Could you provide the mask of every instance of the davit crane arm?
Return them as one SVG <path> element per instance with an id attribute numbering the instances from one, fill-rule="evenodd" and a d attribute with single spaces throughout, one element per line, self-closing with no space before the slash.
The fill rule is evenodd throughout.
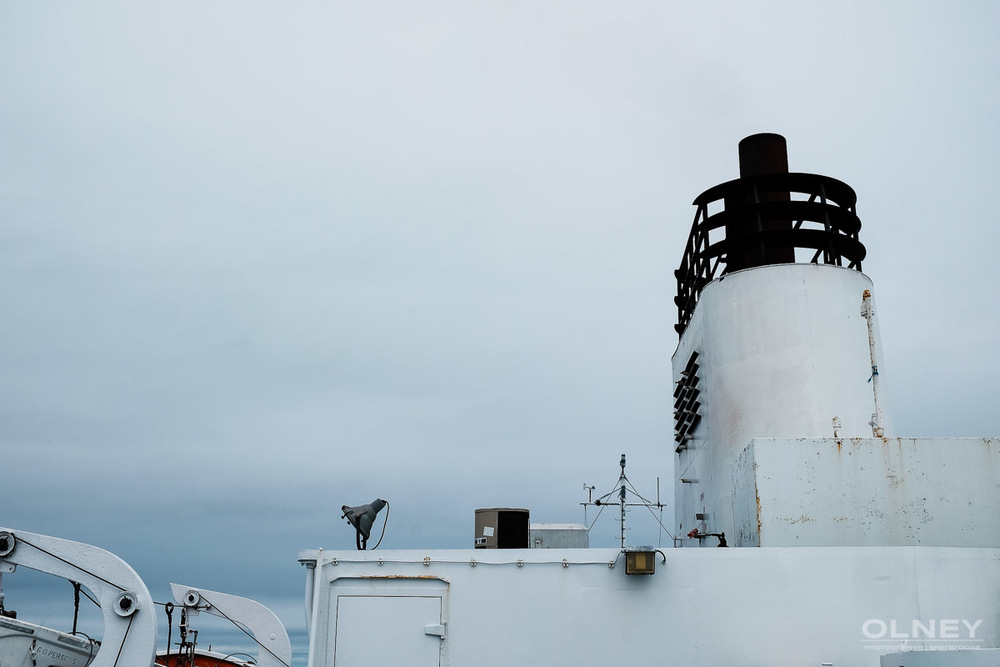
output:
<path id="1" fill-rule="evenodd" d="M 101 647 L 90 667 L 151 667 L 154 662 L 157 637 L 156 618 L 153 601 L 145 584 L 130 566 L 112 553 L 90 545 L 58 538 L 0 527 L 0 572 L 13 572 L 18 565 L 80 583 L 96 597 L 103 615 L 104 629 Z"/>
<path id="2" fill-rule="evenodd" d="M 271 610 L 262 604 L 251 599 L 229 594 L 172 583 L 170 585 L 175 602 L 187 610 L 189 614 L 203 612 L 223 618 L 235 624 L 252 637 L 259 647 L 256 663 L 259 667 L 289 667 L 291 663 L 291 651 L 290 642 L 284 626 Z"/>

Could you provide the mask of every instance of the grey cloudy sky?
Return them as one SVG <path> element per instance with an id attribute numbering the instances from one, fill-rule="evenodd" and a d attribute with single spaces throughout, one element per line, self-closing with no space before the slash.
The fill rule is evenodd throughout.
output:
<path id="1" fill-rule="evenodd" d="M 354 548 L 338 508 L 385 497 L 392 505 L 384 547 L 469 547 L 475 507 L 528 506 L 534 521 L 582 521 L 583 482 L 610 492 L 622 451 L 639 490 L 671 496 L 670 356 L 675 346 L 673 280 L 700 191 L 738 175 L 736 144 L 747 134 L 769 130 L 787 136 L 791 169 L 839 177 L 856 188 L 886 356 L 883 370 L 898 435 L 998 435 L 995 401 L 1000 383 L 996 189 L 1000 178 L 1000 6 L 993 2 L 692 3 L 555 1 L 543 2 L 5 2 L 0 5 L 0 442 L 4 456 L 0 525 L 92 542 L 124 557 L 161 601 L 173 580 L 274 601 L 288 626 L 301 626 L 299 548 Z M 618 525 L 604 518 L 594 544 L 614 546 Z M 636 520 L 633 542 L 656 541 L 655 523 Z"/>

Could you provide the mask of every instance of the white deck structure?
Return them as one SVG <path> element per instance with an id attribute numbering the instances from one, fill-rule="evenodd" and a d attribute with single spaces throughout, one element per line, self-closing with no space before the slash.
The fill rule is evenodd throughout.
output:
<path id="1" fill-rule="evenodd" d="M 675 457 L 675 524 L 683 547 L 657 553 L 654 574 L 627 575 L 620 550 L 595 549 L 338 552 L 303 550 L 299 560 L 307 566 L 307 613 L 310 631 L 309 667 L 404 664 L 419 667 L 637 664 L 766 667 L 977 667 L 1000 664 L 1000 440 L 899 438 L 884 407 L 882 356 L 871 280 L 860 271 L 863 257 L 853 189 L 838 180 L 788 172 L 783 138 L 758 134 L 741 143 L 741 178 L 703 192 L 678 279 L 679 342 L 673 359 L 675 438 L 663 455 Z"/>
<path id="2" fill-rule="evenodd" d="M 879 666 L 882 653 L 912 650 L 998 647 L 997 594 L 1000 589 L 1000 549 L 920 547 L 666 549 L 666 564 L 659 557 L 652 576 L 625 575 L 622 557 L 617 549 L 392 551 L 360 552 L 301 551 L 299 558 L 310 566 L 310 667 L 406 664 L 413 667 L 614 664 L 623 661 L 661 665 L 836 666 Z"/>

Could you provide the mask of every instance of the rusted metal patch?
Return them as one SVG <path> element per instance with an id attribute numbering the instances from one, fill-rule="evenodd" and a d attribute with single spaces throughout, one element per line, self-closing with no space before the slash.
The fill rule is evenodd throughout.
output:
<path id="1" fill-rule="evenodd" d="M 360 575 L 353 578 L 369 580 L 431 580 L 440 581 L 450 585 L 450 580 L 443 577 L 432 575 Z"/>
<path id="2" fill-rule="evenodd" d="M 756 475 L 754 478 L 756 505 L 757 527 L 758 547 L 760 543 L 762 525 L 761 517 L 762 511 L 759 491 L 757 486 Z"/>

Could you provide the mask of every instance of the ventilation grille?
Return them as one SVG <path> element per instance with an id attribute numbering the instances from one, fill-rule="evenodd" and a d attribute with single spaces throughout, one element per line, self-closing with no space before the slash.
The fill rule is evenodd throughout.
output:
<path id="1" fill-rule="evenodd" d="M 701 418 L 700 411 L 701 404 L 699 400 L 700 392 L 698 387 L 700 379 L 698 374 L 699 366 L 697 362 L 698 353 L 694 351 L 686 367 L 677 383 L 674 394 L 674 409 L 676 450 L 678 453 L 688 448 L 689 443 L 693 438 L 693 433 Z"/>

